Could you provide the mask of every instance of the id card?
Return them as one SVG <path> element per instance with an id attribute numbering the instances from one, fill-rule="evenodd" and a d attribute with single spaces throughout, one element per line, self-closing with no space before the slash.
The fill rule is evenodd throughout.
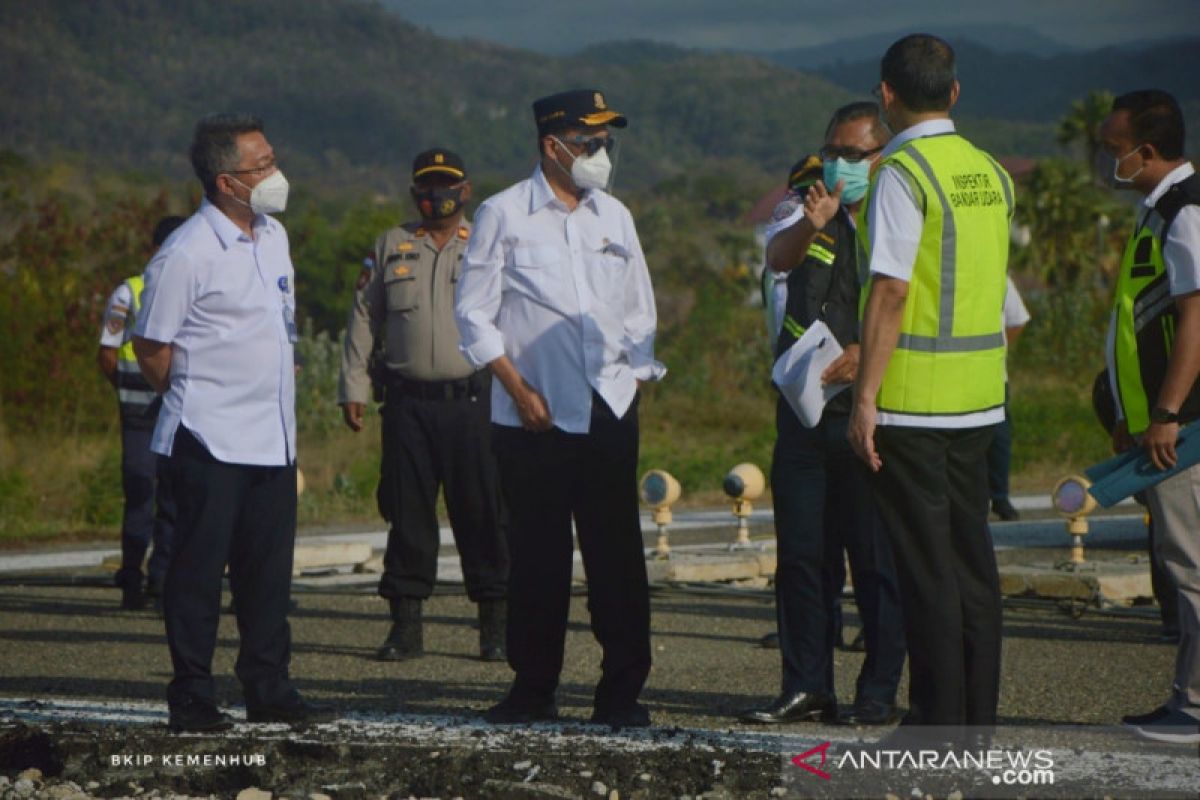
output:
<path id="1" fill-rule="evenodd" d="M 298 342 L 299 338 L 295 322 L 294 313 L 291 307 L 285 304 L 283 307 L 283 320 L 285 329 L 289 342 L 294 343 Z"/>

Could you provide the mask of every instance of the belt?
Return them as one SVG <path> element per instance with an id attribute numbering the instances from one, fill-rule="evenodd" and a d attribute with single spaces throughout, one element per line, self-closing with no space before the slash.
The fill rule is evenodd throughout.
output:
<path id="1" fill-rule="evenodd" d="M 388 394 L 424 400 L 452 400 L 478 397 L 490 389 L 491 377 L 489 370 L 479 370 L 466 378 L 446 381 L 416 381 L 396 375 L 388 375 L 386 389 Z"/>

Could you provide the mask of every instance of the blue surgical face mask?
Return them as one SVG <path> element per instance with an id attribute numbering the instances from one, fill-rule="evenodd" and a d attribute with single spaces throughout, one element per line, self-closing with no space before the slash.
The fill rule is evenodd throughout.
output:
<path id="1" fill-rule="evenodd" d="M 840 157 L 835 160 L 826 160 L 823 164 L 823 178 L 827 190 L 832 194 L 838 181 L 842 180 L 844 184 L 841 199 L 844 204 L 850 204 L 862 199 L 868 189 L 870 180 L 870 170 L 872 163 L 867 157 L 853 164 Z"/>

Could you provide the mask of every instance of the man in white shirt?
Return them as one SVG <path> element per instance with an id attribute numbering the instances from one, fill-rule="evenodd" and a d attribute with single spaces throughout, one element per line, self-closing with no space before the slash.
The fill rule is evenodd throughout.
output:
<path id="1" fill-rule="evenodd" d="M 989 490 L 991 501 L 991 510 L 1003 521 L 1014 521 L 1019 519 L 1019 511 L 1012 505 L 1009 493 L 1009 480 L 1013 432 L 1008 400 L 1008 387 L 1006 381 L 1005 420 L 996 426 L 996 432 L 987 453 Z M 1003 324 L 1007 349 L 1010 354 L 1019 336 L 1032 317 L 1010 275 L 1008 276 L 1002 312 Z"/>
<path id="2" fill-rule="evenodd" d="M 169 458 L 168 474 L 177 498 L 176 538 L 164 588 L 163 611 L 175 675 L 167 690 L 172 732 L 208 731 L 228 729 L 231 719 L 217 708 L 211 665 L 217 634 L 223 574 L 228 563 L 242 645 L 235 670 L 242 684 L 249 721 L 302 723 L 325 716 L 302 700 L 289 678 L 290 630 L 287 621 L 296 519 L 296 448 L 294 402 L 294 275 L 285 228 L 267 214 L 285 210 L 288 186 L 257 118 L 223 113 L 204 118 L 196 126 L 190 159 L 206 195 L 200 206 L 146 267 L 142 311 L 135 326 L 134 349 L 145 378 L 164 397 L 151 445 L 154 451 Z"/>
<path id="3" fill-rule="evenodd" d="M 511 562 L 507 640 L 508 662 L 517 674 L 508 696 L 484 715 L 490 722 L 515 723 L 556 718 L 555 693 L 561 671 L 570 599 L 573 519 L 585 567 L 593 632 L 603 648 L 602 676 L 595 692 L 593 722 L 617 727 L 649 725 L 649 713 L 636 701 L 650 669 L 649 602 L 636 484 L 638 450 L 637 389 L 640 381 L 661 379 L 666 369 L 653 356 L 656 313 L 648 271 L 630 212 L 606 191 L 611 169 L 608 153 L 614 143 L 607 126 L 625 127 L 626 118 L 608 108 L 601 91 L 570 90 L 533 103 L 541 158 L 531 177 L 488 199 L 478 210 L 457 291 L 456 314 L 464 354 L 475 367 L 489 366 L 496 379 L 491 393 L 494 440 L 508 510 Z"/>
<path id="4" fill-rule="evenodd" d="M 1119 452 L 1143 446 L 1158 469 L 1174 468 L 1180 425 L 1200 418 L 1200 209 L 1200 177 L 1184 155 L 1185 123 L 1177 99 L 1162 90 L 1139 90 L 1118 97 L 1099 131 L 1102 150 L 1108 154 L 1113 184 L 1146 195 L 1120 265 L 1106 350 L 1117 418 L 1113 433 L 1113 448 Z M 1148 489 L 1146 495 L 1154 525 L 1154 552 L 1177 586 L 1180 635 L 1172 690 L 1165 704 L 1148 713 L 1123 717 L 1123 723 L 1145 738 L 1176 743 L 1200 743 L 1200 464 L 1184 470 Z"/>

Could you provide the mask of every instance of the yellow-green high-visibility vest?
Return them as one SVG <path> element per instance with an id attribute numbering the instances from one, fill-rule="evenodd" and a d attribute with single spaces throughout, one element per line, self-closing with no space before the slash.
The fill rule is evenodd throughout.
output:
<path id="1" fill-rule="evenodd" d="M 151 386 L 142 375 L 134 353 L 132 341 L 132 330 L 141 306 L 141 296 L 144 289 L 144 279 L 139 275 L 128 278 L 125 282 L 131 292 L 131 300 L 125 323 L 125 338 L 118 350 L 117 373 L 117 391 L 123 419 L 143 417 L 147 409 L 157 396 Z"/>
<path id="2" fill-rule="evenodd" d="M 1001 311 L 1005 294 L 1010 222 L 1015 202 L 1011 178 L 994 159 L 953 132 L 914 139 L 883 160 L 906 181 L 925 219 L 903 315 L 898 344 L 889 362 L 877 399 L 878 411 L 917 417 L 952 417 L 974 414 L 1004 406 L 1005 348 Z M 869 230 L 860 225 L 860 241 L 869 259 Z M 863 289 L 863 303 L 870 289 L 869 282 Z"/>
<path id="3" fill-rule="evenodd" d="M 1113 309 L 1109 359 L 1116 397 L 1131 434 L 1141 434 L 1150 426 L 1150 409 L 1156 402 L 1164 380 L 1175 338 L 1177 312 L 1163 255 L 1163 244 L 1173 221 L 1183 207 L 1200 203 L 1200 175 L 1194 174 L 1172 186 L 1144 216 L 1127 242 L 1118 276 Z M 1200 388 L 1199 384 L 1192 387 L 1178 412 L 1184 423 L 1200 416 Z"/>

